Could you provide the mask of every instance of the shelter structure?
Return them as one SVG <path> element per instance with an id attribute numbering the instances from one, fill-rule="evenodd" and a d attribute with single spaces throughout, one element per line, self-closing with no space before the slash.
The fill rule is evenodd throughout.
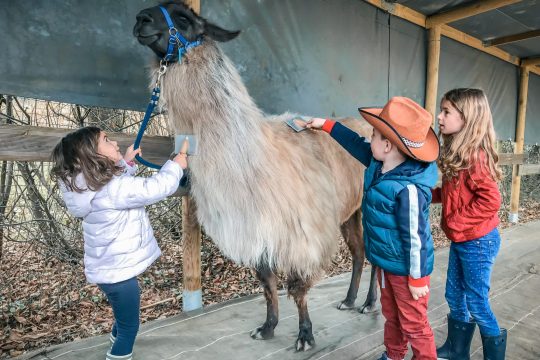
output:
<path id="1" fill-rule="evenodd" d="M 231 30 L 239 29 L 243 31 L 238 39 L 224 45 L 225 51 L 235 62 L 256 102 L 268 113 L 277 113 L 287 110 L 317 116 L 357 116 L 357 106 L 383 105 L 393 95 L 407 96 L 423 104 L 435 117 L 441 94 L 454 87 L 482 87 L 486 92 L 491 104 L 498 138 L 515 140 L 514 154 L 501 154 L 501 164 L 513 165 L 510 219 L 517 223 L 521 176 L 540 173 L 540 165 L 523 165 L 524 143 L 537 143 L 540 135 L 540 4 L 534 0 L 336 0 L 267 1 L 236 0 L 191 0 L 190 4 L 205 17 Z M 151 54 L 130 35 L 136 12 L 150 4 L 145 0 L 87 1 L 78 0 L 64 3 L 39 0 L 30 2 L 10 2 L 3 5 L 0 14 L 0 31 L 4 34 L 0 56 L 0 94 L 38 98 L 85 105 L 143 110 L 149 97 L 145 64 Z M 0 161 L 46 161 L 53 146 L 68 130 L 38 128 L 9 124 L 9 116 L 0 113 Z M 183 206 L 185 290 L 194 291 L 200 289 L 200 230 L 187 199 Z M 145 155 L 154 161 L 165 159 L 169 153 L 167 137 L 146 140 Z M 132 139 L 118 136 L 127 143 Z"/>

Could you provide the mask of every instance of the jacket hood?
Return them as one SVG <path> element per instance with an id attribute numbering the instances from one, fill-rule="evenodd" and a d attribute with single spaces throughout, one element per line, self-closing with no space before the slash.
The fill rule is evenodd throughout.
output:
<path id="1" fill-rule="evenodd" d="M 75 182 L 77 186 L 82 189 L 87 189 L 81 193 L 73 191 L 69 191 L 61 180 L 59 184 L 64 200 L 65 204 L 69 211 L 72 215 L 79 218 L 83 218 L 89 214 L 92 208 L 91 203 L 97 193 L 88 189 L 86 182 L 82 173 L 77 175 Z"/>
<path id="2" fill-rule="evenodd" d="M 421 162 L 411 159 L 407 159 L 407 160 L 389 172 L 385 174 L 384 179 L 387 180 L 399 180 L 407 178 L 410 181 L 418 185 L 424 186 L 429 189 L 434 188 L 438 180 L 438 172 L 436 162 L 424 163 L 426 162 Z"/>

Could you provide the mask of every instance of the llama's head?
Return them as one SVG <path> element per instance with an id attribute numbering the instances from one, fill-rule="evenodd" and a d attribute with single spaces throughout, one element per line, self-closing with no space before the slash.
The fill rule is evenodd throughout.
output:
<path id="1" fill-rule="evenodd" d="M 161 6 L 166 9 L 171 19 L 174 26 L 177 30 L 187 41 L 192 42 L 208 37 L 214 40 L 222 42 L 228 41 L 236 37 L 240 31 L 228 31 L 208 22 L 207 20 L 199 16 L 182 1 L 178 0 L 162 2 Z M 159 58 L 163 58 L 167 53 L 169 45 L 170 31 L 165 16 L 159 6 L 154 6 L 141 11 L 136 15 L 137 22 L 134 27 L 133 32 L 134 35 L 142 45 L 148 46 Z M 178 44 L 176 44 L 172 56 L 169 60 L 174 61 L 178 60 Z"/>

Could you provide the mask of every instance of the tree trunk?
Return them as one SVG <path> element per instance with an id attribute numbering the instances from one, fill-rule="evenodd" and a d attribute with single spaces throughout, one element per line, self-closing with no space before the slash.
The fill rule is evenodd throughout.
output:
<path id="1" fill-rule="evenodd" d="M 13 162 L 3 161 L 2 164 L 0 174 L 0 261 L 2 260 L 3 256 L 4 229 L 7 224 L 5 224 L 5 213 L 10 194 L 13 177 Z M 1 96 L 0 108 L 3 102 L 6 104 L 6 111 L 7 119 L 6 123 L 8 124 L 12 123 L 11 118 L 13 116 L 12 97 L 10 96 Z"/>
<path id="2" fill-rule="evenodd" d="M 0 262 L 3 257 L 3 248 L 4 230 L 7 225 L 5 222 L 5 213 L 7 204 L 9 199 L 13 177 L 13 162 L 3 161 L 2 164 L 0 174 Z"/>

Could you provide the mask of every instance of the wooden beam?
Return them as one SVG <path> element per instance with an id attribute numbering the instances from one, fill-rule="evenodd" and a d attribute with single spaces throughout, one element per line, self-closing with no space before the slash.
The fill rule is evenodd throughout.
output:
<path id="1" fill-rule="evenodd" d="M 518 165 L 523 164 L 526 158 L 527 158 L 526 154 L 503 153 L 499 153 L 498 155 L 499 159 L 498 164 L 502 166 L 509 165 Z"/>
<path id="2" fill-rule="evenodd" d="M 66 129 L 10 125 L 0 125 L 0 160 L 15 161 L 50 161 L 50 154 L 62 137 L 76 129 Z M 145 136 L 141 145 L 143 152 L 143 156 L 150 161 L 161 164 L 167 160 L 174 149 L 174 143 L 173 138 L 160 136 Z M 122 150 L 135 142 L 135 136 L 116 133 L 109 133 L 109 137 L 117 142 Z"/>
<path id="3" fill-rule="evenodd" d="M 530 66 L 532 67 L 528 67 L 528 69 L 530 73 L 534 73 L 536 75 L 540 76 L 540 67 L 536 66 Z"/>
<path id="4" fill-rule="evenodd" d="M 518 176 L 522 176 L 540 174 L 540 164 L 527 164 L 525 165 L 519 165 L 518 168 Z"/>
<path id="5" fill-rule="evenodd" d="M 472 47 L 508 62 L 518 66 L 520 65 L 520 59 L 502 50 L 495 47 L 487 48 L 483 46 L 482 41 L 447 25 L 443 25 L 441 28 L 441 34 L 456 41 Z M 422 14 L 399 4 L 389 3 L 383 0 L 363 0 L 366 2 L 376 7 L 393 15 L 425 28 L 426 26 L 426 17 Z"/>
<path id="6" fill-rule="evenodd" d="M 435 26 L 429 30 L 428 56 L 427 65 L 426 94 L 425 92 L 425 108 L 433 117 L 433 127 L 435 124 L 436 115 L 437 109 L 437 95 L 439 72 L 440 52 L 441 26 Z"/>
<path id="7" fill-rule="evenodd" d="M 406 20 L 422 27 L 426 28 L 426 16 L 420 13 L 405 6 L 398 4 L 394 3 L 390 3 L 384 0 L 366 0 L 364 1 L 382 10 L 395 16 Z"/>
<path id="8" fill-rule="evenodd" d="M 484 41 L 483 42 L 484 47 L 497 46 L 524 40 L 540 36 L 540 29 L 538 29 L 517 34 L 505 36 Z"/>
<path id="9" fill-rule="evenodd" d="M 521 60 L 521 65 L 522 67 L 526 67 L 540 65 L 540 56 L 538 57 L 536 57 L 524 59 Z"/>
<path id="10" fill-rule="evenodd" d="M 520 65 L 520 59 L 498 48 L 494 47 L 490 47 L 488 48 L 484 47 L 482 41 L 478 39 L 453 28 L 447 25 L 442 25 L 442 35 L 469 46 L 477 49 L 481 51 L 518 66 Z"/>
<path id="11" fill-rule="evenodd" d="M 508 5 L 522 1 L 520 0 L 480 0 L 470 5 L 448 10 L 448 11 L 430 16 L 426 20 L 426 26 L 428 29 L 437 25 L 442 25 L 483 13 L 489 11 Z"/>
<path id="12" fill-rule="evenodd" d="M 516 128 L 516 144 L 514 153 L 519 154 L 523 154 L 525 127 L 527 100 L 528 94 L 529 72 L 527 67 L 522 67 L 521 70 L 518 109 L 518 114 Z M 509 220 L 514 223 L 518 221 L 519 202 L 520 192 L 520 182 L 521 178 L 518 174 L 518 165 L 513 165 L 511 195 L 511 207 L 509 216 Z"/>

